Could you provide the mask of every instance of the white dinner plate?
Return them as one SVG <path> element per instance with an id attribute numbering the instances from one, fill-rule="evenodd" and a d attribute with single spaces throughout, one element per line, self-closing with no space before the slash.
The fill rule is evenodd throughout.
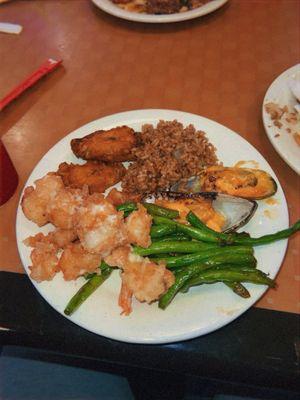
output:
<path id="1" fill-rule="evenodd" d="M 204 5 L 193 10 L 188 11 L 180 13 L 168 14 L 161 15 L 151 14 L 146 14 L 127 11 L 122 9 L 115 4 L 109 0 L 92 0 L 94 4 L 107 13 L 123 19 L 132 21 L 148 23 L 167 23 L 183 21 L 193 19 L 198 17 L 203 16 L 212 12 L 224 5 L 228 0 L 212 0 Z"/>
<path id="2" fill-rule="evenodd" d="M 121 341 L 135 343 L 167 343 L 189 339 L 206 334 L 222 327 L 238 317 L 256 302 L 268 288 L 251 284 L 245 284 L 251 294 L 251 298 L 243 299 L 234 294 L 224 284 L 204 285 L 194 288 L 186 294 L 178 294 L 164 312 L 158 308 L 157 302 L 150 305 L 133 300 L 133 312 L 128 316 L 120 315 L 120 309 L 118 305 L 118 295 L 120 288 L 120 277 L 118 271 L 114 271 L 110 278 L 71 316 L 66 318 L 91 332 Z M 269 205 L 264 201 L 260 201 L 258 209 L 254 217 L 244 228 L 254 236 L 258 236 L 287 228 L 289 223 L 287 206 L 283 191 L 272 169 L 260 153 L 243 138 L 229 129 L 209 119 L 180 111 L 150 109 L 125 112 L 98 119 L 83 126 L 66 136 L 48 151 L 34 169 L 25 186 L 32 185 L 34 181 L 50 171 L 55 171 L 61 162 L 79 162 L 70 149 L 70 139 L 82 137 L 96 130 L 107 129 L 122 125 L 127 125 L 138 131 L 145 122 L 155 124 L 160 120 L 172 120 L 176 119 L 185 125 L 192 124 L 198 129 L 204 131 L 211 142 L 216 146 L 219 159 L 227 166 L 231 166 L 240 160 L 256 162 L 260 168 L 269 172 L 277 182 L 278 188 L 273 205 Z M 43 298 L 56 310 L 63 315 L 63 310 L 70 299 L 85 281 L 83 277 L 73 281 L 64 281 L 60 271 L 52 281 L 39 283 L 31 281 Z M 280 268 L 287 246 L 287 239 L 273 244 L 257 247 L 255 251 L 259 268 L 274 278 Z M 26 219 L 19 204 L 17 213 L 16 230 L 19 253 L 26 272 L 29 276 L 30 249 L 22 243 L 24 239 L 40 231 L 49 232 L 49 226 L 39 228 L 33 223 Z"/>
<path id="3" fill-rule="evenodd" d="M 298 64 L 285 71 L 273 81 L 267 91 L 263 102 L 262 113 L 264 126 L 268 137 L 277 152 L 292 169 L 300 175 L 300 146 L 295 141 L 292 135 L 287 133 L 285 123 L 282 128 L 275 127 L 269 115 L 265 109 L 265 104 L 272 102 L 278 104 L 282 107 L 286 105 L 291 109 L 297 104 L 296 98 L 293 95 L 289 87 L 289 82 L 293 79 L 300 80 L 300 64 Z M 298 132 L 300 132 L 300 123 L 298 123 Z"/>

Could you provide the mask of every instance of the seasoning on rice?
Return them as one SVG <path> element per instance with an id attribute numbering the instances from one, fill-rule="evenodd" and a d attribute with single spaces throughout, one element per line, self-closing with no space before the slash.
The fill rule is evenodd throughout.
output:
<path id="1" fill-rule="evenodd" d="M 143 125 L 139 140 L 139 145 L 132 150 L 136 159 L 129 167 L 122 181 L 122 187 L 124 191 L 131 193 L 152 193 L 158 190 L 165 190 L 180 179 L 189 177 L 198 174 L 201 168 L 212 165 L 216 165 L 218 160 L 215 152 L 215 148 L 207 139 L 204 132 L 196 130 L 192 124 L 184 128 L 182 124 L 176 120 L 172 121 L 160 121 L 155 128 L 152 124 Z"/>

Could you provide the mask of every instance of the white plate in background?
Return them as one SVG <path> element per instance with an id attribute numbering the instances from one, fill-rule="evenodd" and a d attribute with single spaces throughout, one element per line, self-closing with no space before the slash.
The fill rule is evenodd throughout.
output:
<path id="1" fill-rule="evenodd" d="M 120 309 L 118 305 L 118 296 L 120 288 L 120 279 L 118 271 L 114 271 L 111 277 L 69 318 L 64 315 L 63 310 L 70 299 L 85 281 L 82 277 L 74 281 L 65 281 L 59 272 L 52 281 L 39 283 L 32 281 L 35 287 L 46 301 L 57 311 L 74 323 L 92 332 L 109 338 L 132 343 L 167 343 L 185 340 L 209 333 L 226 325 L 242 314 L 258 300 L 267 291 L 267 286 L 257 286 L 253 284 L 245 284 L 251 294 L 251 298 L 243 299 L 234 294 L 224 284 L 204 285 L 194 288 L 186 294 L 178 294 L 164 312 L 158 308 L 157 302 L 150 305 L 133 300 L 133 310 L 129 317 L 120 315 Z M 269 206 L 265 201 L 260 201 L 258 209 L 254 217 L 243 229 L 255 237 L 287 228 L 289 223 L 287 206 L 283 191 L 271 167 L 259 152 L 243 138 L 229 129 L 209 119 L 180 111 L 150 109 L 132 111 L 111 115 L 91 122 L 70 133 L 50 149 L 35 167 L 25 186 L 32 185 L 34 181 L 50 171 L 55 171 L 61 162 L 79 162 L 70 149 L 70 139 L 82 137 L 96 130 L 107 129 L 122 125 L 127 125 L 138 131 L 145 122 L 155 124 L 160 120 L 172 120 L 176 119 L 185 125 L 192 124 L 198 129 L 204 131 L 211 142 L 216 146 L 219 159 L 227 166 L 231 166 L 241 160 L 255 161 L 260 168 L 270 173 L 278 185 L 278 191 L 274 197 L 276 204 Z M 271 278 L 275 277 L 280 268 L 287 246 L 287 240 L 256 248 L 255 255 L 258 261 L 258 268 L 269 274 Z M 24 239 L 41 231 L 47 232 L 49 226 L 39 228 L 33 223 L 26 219 L 19 204 L 16 226 L 18 250 L 26 272 L 29 276 L 30 249 L 23 244 Z M 272 217 L 270 219 L 270 206 Z"/>
<path id="2" fill-rule="evenodd" d="M 295 141 L 292 135 L 286 131 L 287 125 L 283 124 L 282 128 L 275 127 L 270 116 L 266 111 L 264 106 L 268 103 L 273 102 L 284 108 L 286 104 L 291 110 L 297 103 L 297 101 L 294 95 L 293 95 L 289 86 L 289 82 L 293 79 L 300 80 L 300 64 L 298 64 L 285 71 L 275 79 L 268 89 L 263 101 L 262 114 L 264 126 L 269 139 L 276 151 L 291 168 L 300 175 L 300 146 Z M 297 127 L 299 134 L 300 132 L 300 122 L 298 122 Z M 275 136 L 279 134 L 281 136 Z"/>
<path id="3" fill-rule="evenodd" d="M 155 14 L 149 14 L 132 12 L 124 10 L 119 7 L 110 0 L 92 0 L 95 5 L 107 13 L 112 15 L 123 19 L 137 22 L 152 23 L 167 23 L 183 21 L 193 19 L 210 13 L 216 10 L 225 4 L 229 0 L 212 0 L 208 3 L 193 10 L 190 10 L 185 12 L 159 15 Z"/>

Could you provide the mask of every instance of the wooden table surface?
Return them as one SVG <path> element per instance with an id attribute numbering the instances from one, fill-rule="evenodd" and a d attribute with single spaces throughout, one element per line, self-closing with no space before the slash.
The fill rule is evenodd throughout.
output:
<path id="1" fill-rule="evenodd" d="M 264 131 L 261 115 L 263 97 L 270 83 L 283 71 L 299 62 L 300 48 L 300 2 L 296 0 L 231 0 L 223 7 L 210 15 L 190 21 L 163 25 L 138 24 L 121 20 L 106 14 L 97 8 L 88 0 L 21 0 L 0 5 L 0 21 L 22 24 L 24 30 L 19 36 L 0 34 L 0 99 L 47 58 L 63 59 L 63 66 L 41 81 L 0 113 L 1 122 L 0 135 L 17 169 L 20 180 L 17 192 L 0 210 L 0 270 L 24 273 L 17 251 L 14 226 L 17 205 L 22 188 L 32 170 L 41 157 L 62 137 L 89 121 L 117 112 L 135 109 L 158 108 L 181 110 L 201 115 L 214 120 L 234 130 L 256 147 L 272 166 L 282 185 L 288 203 L 291 224 L 300 218 L 299 194 L 300 182 L 299 177 L 275 152 Z M 278 289 L 268 291 L 258 303 L 258 307 L 300 313 L 299 234 L 289 241 L 288 251 L 277 279 Z"/>

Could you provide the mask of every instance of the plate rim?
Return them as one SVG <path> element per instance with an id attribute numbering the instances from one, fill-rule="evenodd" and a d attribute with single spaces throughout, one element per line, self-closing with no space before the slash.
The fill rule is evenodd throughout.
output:
<path id="1" fill-rule="evenodd" d="M 142 14 L 124 10 L 117 6 L 112 3 L 110 4 L 104 0 L 91 0 L 96 7 L 98 7 L 105 12 L 116 17 L 126 20 L 135 22 L 148 23 L 168 23 L 185 21 L 203 16 L 215 11 L 224 5 L 230 0 L 214 0 L 210 3 L 205 4 L 197 9 L 191 10 L 181 13 L 168 14 L 162 15 Z M 212 4 L 212 6 L 207 8 L 203 9 L 207 4 Z"/>
<path id="2" fill-rule="evenodd" d="M 18 223 L 22 213 L 21 206 L 21 201 L 23 193 L 36 169 L 46 157 L 49 151 L 66 139 L 68 136 L 73 135 L 79 130 L 86 129 L 91 125 L 100 121 L 104 124 L 113 117 L 116 118 L 128 118 L 132 116 L 132 123 L 134 123 L 134 119 L 139 120 L 144 118 L 151 119 L 151 116 L 147 117 L 138 116 L 135 114 L 162 113 L 171 113 L 177 115 L 171 118 L 179 119 L 181 114 L 186 117 L 190 117 L 203 119 L 220 127 L 230 132 L 231 135 L 237 137 L 257 152 L 264 160 L 278 181 L 282 194 L 284 202 L 285 210 L 284 216 L 287 221 L 287 225 L 289 225 L 289 212 L 285 195 L 279 179 L 268 162 L 264 157 L 254 146 L 238 133 L 214 120 L 192 113 L 179 110 L 161 109 L 153 109 L 136 109 L 107 115 L 93 120 L 77 128 L 63 137 L 46 151 L 42 157 L 34 167 L 27 179 L 22 189 L 19 200 L 17 210 L 15 227 L 16 231 L 17 246 L 19 254 L 25 273 L 39 294 L 47 304 L 64 317 L 81 328 L 85 329 L 97 335 L 105 337 L 109 339 L 127 343 L 144 344 L 169 344 L 200 337 L 218 330 L 229 324 L 246 312 L 265 294 L 268 288 L 264 288 L 259 296 L 252 302 L 248 304 L 230 317 L 226 316 L 226 321 L 221 323 L 218 321 L 204 328 L 202 327 L 195 329 L 184 334 L 180 333 L 172 336 L 172 338 L 167 337 L 160 339 L 154 338 L 138 338 L 128 336 L 124 338 L 119 335 L 108 335 L 101 333 L 81 322 L 75 321 L 70 317 L 65 315 L 63 312 L 56 308 L 54 302 L 50 303 L 44 296 L 41 288 L 38 283 L 33 280 L 28 273 L 25 264 L 24 254 L 21 250 L 22 240 Z M 276 277 L 280 270 L 287 252 L 288 240 L 286 239 L 281 241 L 283 246 L 283 253 L 281 262 L 278 269 L 275 273 L 274 277 Z M 157 122 L 158 120 L 164 117 L 158 117 Z"/>
<path id="3" fill-rule="evenodd" d="M 295 166 L 286 155 L 282 149 L 279 142 L 275 140 L 268 126 L 268 115 L 264 108 L 265 104 L 271 100 L 267 101 L 270 95 L 270 93 L 273 89 L 275 87 L 285 79 L 287 75 L 296 72 L 297 68 L 300 70 L 300 63 L 286 69 L 273 80 L 266 91 L 263 99 L 262 106 L 262 118 L 265 132 L 270 142 L 277 153 L 290 168 L 300 176 L 300 160 L 299 162 L 299 166 Z"/>

